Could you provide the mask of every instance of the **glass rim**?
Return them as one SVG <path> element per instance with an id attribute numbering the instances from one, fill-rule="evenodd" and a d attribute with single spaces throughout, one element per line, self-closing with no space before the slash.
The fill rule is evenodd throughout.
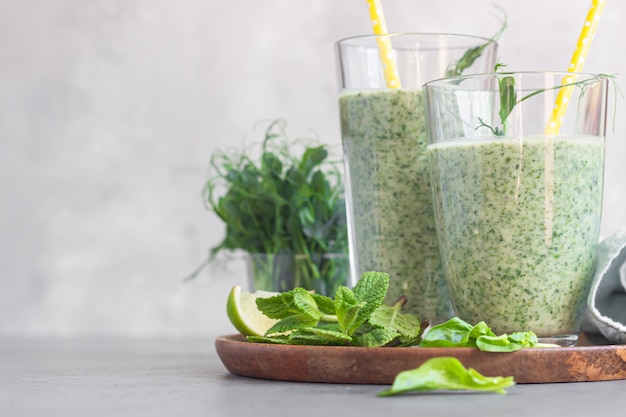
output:
<path id="1" fill-rule="evenodd" d="M 588 80 L 597 79 L 598 82 L 606 82 L 608 75 L 599 73 L 583 72 L 573 72 L 548 70 L 544 71 L 536 70 L 527 70 L 525 71 L 516 71 L 494 72 L 476 73 L 450 77 L 444 77 L 429 81 L 423 84 L 422 89 L 433 88 L 447 88 L 451 86 L 455 86 L 459 89 L 464 89 L 458 84 L 464 80 L 487 79 L 491 79 L 500 76 L 525 76 L 529 77 L 540 76 L 546 76 L 559 77 L 563 78 L 569 76 L 584 77 Z"/>
<path id="2" fill-rule="evenodd" d="M 458 33 L 434 32 L 393 32 L 385 34 L 368 34 L 351 36 L 340 39 L 335 42 L 335 46 L 348 46 L 363 47 L 368 45 L 358 43 L 360 41 L 370 39 L 374 39 L 382 37 L 388 37 L 392 38 L 396 37 L 407 37 L 440 38 L 445 37 L 453 39 L 473 39 L 480 42 L 497 44 L 497 41 L 492 39 L 477 35 L 464 34 Z"/>

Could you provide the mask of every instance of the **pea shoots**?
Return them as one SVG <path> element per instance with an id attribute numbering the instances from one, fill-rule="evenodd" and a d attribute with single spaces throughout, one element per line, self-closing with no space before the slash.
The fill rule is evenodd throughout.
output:
<path id="1" fill-rule="evenodd" d="M 471 48 L 466 51 L 459 60 L 454 62 L 449 65 L 445 73 L 446 77 L 453 77 L 462 75 L 463 71 L 472 66 L 472 65 L 482 54 L 485 49 L 491 44 L 499 39 L 506 29 L 508 25 L 508 21 L 506 11 L 502 8 L 500 6 L 494 5 L 502 14 L 500 29 L 484 44 Z"/>
<path id="2" fill-rule="evenodd" d="M 271 291 L 285 291 L 298 286 L 323 294 L 335 292 L 339 285 L 346 281 L 348 274 L 348 243 L 343 183 L 338 163 L 329 159 L 329 149 L 315 140 L 287 140 L 284 121 L 277 120 L 270 123 L 260 144 L 260 157 L 257 163 L 251 155 L 251 149 L 228 152 L 220 149 L 211 156 L 210 165 L 215 174 L 206 184 L 204 191 L 205 206 L 219 217 L 225 224 L 225 238 L 211 249 L 206 261 L 187 279 L 195 277 L 220 252 L 245 251 L 251 259 L 255 288 Z M 295 150 L 303 149 L 302 155 L 294 155 Z"/>
<path id="3" fill-rule="evenodd" d="M 483 127 L 489 129 L 494 136 L 506 136 L 507 130 L 508 117 L 516 106 L 528 99 L 544 92 L 569 87 L 578 87 L 584 92 L 589 85 L 596 82 L 601 79 L 607 79 L 615 84 L 615 76 L 604 74 L 599 74 L 583 80 L 566 83 L 550 88 L 538 89 L 518 98 L 515 76 L 510 73 L 502 72 L 502 69 L 507 65 L 499 63 L 495 66 L 494 71 L 497 75 L 499 101 L 500 103 L 498 116 L 499 115 L 501 127 L 488 125 L 482 118 L 478 118 L 478 124 L 476 130 Z"/>

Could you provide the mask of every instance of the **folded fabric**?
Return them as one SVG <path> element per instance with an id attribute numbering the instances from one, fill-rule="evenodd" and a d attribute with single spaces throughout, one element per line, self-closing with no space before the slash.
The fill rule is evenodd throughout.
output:
<path id="1" fill-rule="evenodd" d="M 626 345 L 626 229 L 622 229 L 601 241 L 598 248 L 598 263 L 587 302 L 587 320 L 593 326 L 605 337 L 612 342 Z"/>

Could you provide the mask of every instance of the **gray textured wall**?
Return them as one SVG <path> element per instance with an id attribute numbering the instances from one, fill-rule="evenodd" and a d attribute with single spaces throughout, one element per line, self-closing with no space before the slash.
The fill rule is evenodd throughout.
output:
<path id="1" fill-rule="evenodd" d="M 286 118 L 291 136 L 304 136 L 315 130 L 323 141 L 339 147 L 340 139 L 337 113 L 334 42 L 343 37 L 371 33 L 365 0 L 235 0 L 231 1 L 183 0 L 1 0 L 0 13 L 0 334 L 187 336 L 231 332 L 223 309 L 227 292 L 233 284 L 247 284 L 242 262 L 211 266 L 197 281 L 184 285 L 179 281 L 203 259 L 208 248 L 222 237 L 222 224 L 203 207 L 200 192 L 207 175 L 207 163 L 212 150 L 260 137 L 262 129 L 252 129 L 259 120 Z M 509 14 L 509 28 L 501 39 L 500 59 L 512 70 L 565 70 L 590 2 L 565 0 L 499 0 Z M 490 0 L 384 0 L 389 31 L 450 32 L 489 36 L 499 28 Z M 621 99 L 608 141 L 603 234 L 626 225 L 626 118 L 626 106 Z M 590 72 L 626 73 L 626 56 L 622 53 L 626 30 L 626 2 L 609 1 L 585 69 Z M 618 82 L 626 92 L 624 77 Z"/>

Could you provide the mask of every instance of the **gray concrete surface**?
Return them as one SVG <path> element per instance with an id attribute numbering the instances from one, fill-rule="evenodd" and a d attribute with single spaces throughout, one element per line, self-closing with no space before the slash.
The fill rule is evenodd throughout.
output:
<path id="1" fill-rule="evenodd" d="M 41 339 L 0 339 L 0 415 L 9 417 L 30 416 L 64 417 L 81 416 L 97 417 L 102 416 L 186 416 L 234 417 L 245 416 L 267 417 L 288 416 L 309 417 L 351 415 L 366 417 L 413 415 L 429 416 L 476 417 L 503 415 L 545 417 L 620 416 L 626 408 L 626 380 L 601 382 L 519 385 L 509 388 L 506 395 L 479 393 L 458 393 L 440 392 L 382 398 L 375 395 L 388 386 L 283 382 L 246 378 L 228 374 L 214 350 L 214 339 L 176 340 L 83 339 L 79 340 Z"/>

